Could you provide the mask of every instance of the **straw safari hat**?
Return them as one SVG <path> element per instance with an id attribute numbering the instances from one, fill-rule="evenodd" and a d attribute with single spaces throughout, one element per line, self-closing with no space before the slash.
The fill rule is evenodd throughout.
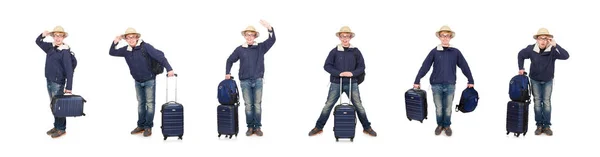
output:
<path id="1" fill-rule="evenodd" d="M 549 33 L 548 29 L 544 28 L 540 28 L 537 33 L 532 37 L 535 39 L 537 39 L 538 36 L 544 35 L 549 36 L 553 38 L 553 35 Z"/>
<path id="2" fill-rule="evenodd" d="M 141 34 L 137 32 L 134 28 L 130 27 L 129 28 L 128 27 L 123 35 L 122 33 L 122 37 L 125 38 L 126 35 L 131 34 L 137 34 L 138 38 L 141 37 Z"/>
<path id="3" fill-rule="evenodd" d="M 355 33 L 351 31 L 351 29 L 347 26 L 343 26 L 343 28 L 342 26 L 338 32 L 336 32 L 336 36 L 339 37 L 340 37 L 340 34 L 343 33 L 350 33 L 352 38 L 355 37 Z"/>
<path id="4" fill-rule="evenodd" d="M 255 27 L 250 25 L 251 26 L 247 26 L 246 29 L 242 30 L 241 32 L 242 36 L 245 36 L 245 32 L 251 31 L 249 32 L 254 32 L 256 33 L 256 37 L 259 37 L 260 33 L 257 31 L 256 31 Z"/>
<path id="5" fill-rule="evenodd" d="M 68 33 L 63 30 L 65 29 L 61 26 L 57 26 L 50 32 L 49 32 L 51 36 L 54 36 L 54 33 L 64 33 L 66 38 L 68 35 Z"/>
<path id="6" fill-rule="evenodd" d="M 440 32 L 447 31 L 445 32 L 450 32 L 451 34 L 451 38 L 454 38 L 455 36 L 455 32 L 451 30 L 451 28 L 449 26 L 445 25 L 441 27 L 436 33 L 436 37 L 440 38 L 438 37 L 440 37 Z"/>

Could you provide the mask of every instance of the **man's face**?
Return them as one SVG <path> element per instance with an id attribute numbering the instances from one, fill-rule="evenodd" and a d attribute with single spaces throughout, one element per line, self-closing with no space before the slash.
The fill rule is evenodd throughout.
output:
<path id="1" fill-rule="evenodd" d="M 62 45 L 63 43 L 64 38 L 66 37 L 65 34 L 66 33 L 55 32 L 57 33 L 53 33 L 52 36 L 54 40 L 54 43 L 57 45 Z"/>
<path id="2" fill-rule="evenodd" d="M 449 43 L 452 38 L 452 33 L 450 32 L 444 31 L 439 33 L 439 38 L 440 40 L 442 45 L 444 46 L 448 46 L 450 45 Z"/>
<path id="3" fill-rule="evenodd" d="M 548 46 L 549 42 L 552 38 L 548 36 L 544 35 L 539 35 L 541 36 L 538 36 L 536 40 L 538 45 L 541 49 L 545 49 Z"/>
<path id="4" fill-rule="evenodd" d="M 246 43 L 251 44 L 249 45 L 253 44 L 254 41 L 256 37 L 256 32 L 251 31 L 248 31 L 244 32 L 244 37 L 246 41 Z"/>
<path id="5" fill-rule="evenodd" d="M 125 39 L 129 46 L 134 47 L 136 46 L 134 45 L 136 45 L 139 38 L 137 34 L 127 34 L 126 36 L 125 34 Z"/>
<path id="6" fill-rule="evenodd" d="M 344 47 L 347 47 L 351 44 L 349 43 L 350 41 L 353 37 L 351 33 L 340 33 L 339 36 L 339 38 L 341 42 Z"/>

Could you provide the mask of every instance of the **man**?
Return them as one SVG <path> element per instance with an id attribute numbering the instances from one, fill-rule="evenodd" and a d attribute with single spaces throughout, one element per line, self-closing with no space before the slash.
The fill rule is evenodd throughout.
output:
<path id="1" fill-rule="evenodd" d="M 169 78 L 173 76 L 174 72 L 167 59 L 165 58 L 164 53 L 156 49 L 150 44 L 145 42 L 140 39 L 141 35 L 133 28 L 128 28 L 125 33 L 116 37 L 111 45 L 109 53 L 111 56 L 124 57 L 129 67 L 130 73 L 135 81 L 135 85 L 138 103 L 138 116 L 137 127 L 130 133 L 133 134 L 143 133 L 143 137 L 151 136 L 155 111 L 155 92 L 156 82 L 155 83 L 156 74 L 151 69 L 150 63 L 152 59 L 158 61 L 160 65 L 161 65 L 167 69 Z M 128 45 L 124 47 L 117 49 L 116 46 L 121 39 L 125 39 Z"/>
<path id="2" fill-rule="evenodd" d="M 333 107 L 340 97 L 340 87 L 341 85 L 343 90 L 348 96 L 349 92 L 352 94 L 351 99 L 353 105 L 358 114 L 357 114 L 363 128 L 363 132 L 372 136 L 377 136 L 377 133 L 372 128 L 361 102 L 358 81 L 358 76 L 364 73 L 365 67 L 364 59 L 359 49 L 350 44 L 350 41 L 355 35 L 348 26 L 343 26 L 336 35 L 342 43 L 331 50 L 325 62 L 324 68 L 330 75 L 330 82 L 331 82 L 327 100 L 318 120 L 315 127 L 309 132 L 309 136 L 313 136 L 317 134 L 321 133 L 329 117 Z M 340 78 L 344 79 L 340 83 Z"/>
<path id="3" fill-rule="evenodd" d="M 54 96 L 65 94 L 63 93 L 71 93 L 73 80 L 74 69 L 72 59 L 72 54 L 69 46 L 62 41 L 69 35 L 64 30 L 62 26 L 56 26 L 52 32 L 45 31 L 37 37 L 36 44 L 46 53 L 45 70 L 45 74 L 47 85 L 47 89 L 51 101 Z M 53 138 L 57 138 L 63 136 L 66 132 L 66 117 L 54 117 L 54 127 L 46 133 Z M 51 44 L 43 41 L 49 34 L 54 40 Z"/>
<path id="4" fill-rule="evenodd" d="M 264 69 L 264 56 L 274 44 L 276 40 L 275 34 L 271 25 L 262 19 L 260 22 L 264 27 L 268 29 L 269 37 L 262 43 L 258 43 L 254 41 L 259 35 L 259 34 L 253 26 L 249 26 L 240 33 L 245 37 L 246 42 L 236 48 L 226 61 L 226 79 L 230 79 L 231 75 L 231 66 L 240 59 L 239 76 L 240 84 L 245 105 L 246 121 L 248 129 L 245 136 L 250 136 L 255 133 L 258 136 L 263 136 L 263 133 L 261 129 L 261 109 Z"/>
<path id="5" fill-rule="evenodd" d="M 413 87 L 416 88 L 420 88 L 420 79 L 425 76 L 433 65 L 433 71 L 430 77 L 430 81 L 433 93 L 433 97 L 436 110 L 436 114 L 437 126 L 435 130 L 435 135 L 440 135 L 443 130 L 447 136 L 452 136 L 452 131 L 450 127 L 451 123 L 452 104 L 454 96 L 456 79 L 456 66 L 460 67 L 463 74 L 467 77 L 468 81 L 467 88 L 473 88 L 474 82 L 471 72 L 466 60 L 462 54 L 458 49 L 451 46 L 449 42 L 455 36 L 455 32 L 451 30 L 449 26 L 442 26 L 439 31 L 436 32 L 436 35 L 441 42 L 436 48 L 432 49 L 424 61 L 415 79 Z"/>
<path id="6" fill-rule="evenodd" d="M 519 52 L 518 57 L 519 74 L 523 75 L 525 70 L 524 67 L 524 60 L 529 58 L 531 62 L 530 67 L 530 75 L 531 88 L 534 99 L 534 105 L 535 119 L 537 127 L 534 134 L 539 135 L 543 133 L 552 136 L 554 132 L 550 129 L 551 121 L 550 123 L 551 115 L 551 102 L 550 100 L 552 92 L 555 67 L 555 63 L 556 59 L 565 60 L 569 58 L 569 53 L 553 40 L 553 35 L 545 28 L 540 28 L 537 33 L 532 37 L 536 40 L 536 44 L 527 46 Z"/>

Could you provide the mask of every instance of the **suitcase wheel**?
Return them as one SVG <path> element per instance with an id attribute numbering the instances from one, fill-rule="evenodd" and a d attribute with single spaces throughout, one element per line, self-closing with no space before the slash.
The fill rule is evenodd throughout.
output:
<path id="1" fill-rule="evenodd" d="M 519 137 L 520 133 L 514 133 L 514 136 Z"/>
<path id="2" fill-rule="evenodd" d="M 350 138 L 350 141 L 353 142 L 353 139 L 355 138 Z"/>
<path id="3" fill-rule="evenodd" d="M 336 138 L 336 142 L 339 142 L 339 138 L 337 136 Z"/>
<path id="4" fill-rule="evenodd" d="M 526 132 L 525 133 L 524 131 L 523 136 L 525 136 Z"/>
<path id="5" fill-rule="evenodd" d="M 231 139 L 233 136 L 234 135 L 229 135 L 229 139 Z"/>
<path id="6" fill-rule="evenodd" d="M 508 130 L 506 134 L 509 135 L 510 131 L 509 133 Z"/>
<path id="7" fill-rule="evenodd" d="M 423 123 L 423 120 L 421 120 L 420 123 Z"/>
<path id="8" fill-rule="evenodd" d="M 235 135 L 237 138 L 237 133 Z"/>
<path id="9" fill-rule="evenodd" d="M 221 135 L 222 134 L 218 134 L 219 139 Z"/>
<path id="10" fill-rule="evenodd" d="M 164 136 L 164 140 L 168 139 L 167 138 L 167 136 Z"/>
<path id="11" fill-rule="evenodd" d="M 180 135 L 179 137 L 178 135 L 178 140 L 182 140 L 182 136 L 184 135 Z"/>

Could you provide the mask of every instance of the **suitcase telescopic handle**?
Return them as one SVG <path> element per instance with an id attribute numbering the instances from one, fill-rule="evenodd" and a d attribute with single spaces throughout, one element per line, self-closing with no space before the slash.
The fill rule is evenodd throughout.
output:
<path id="1" fill-rule="evenodd" d="M 164 99 L 168 101 L 168 97 L 169 93 L 168 95 L 169 83 L 169 77 L 167 73 L 166 77 L 167 77 L 166 85 L 167 83 L 166 88 L 166 99 Z M 176 74 L 174 74 L 175 80 L 175 103 L 177 100 L 177 79 L 178 75 Z"/>
<path id="2" fill-rule="evenodd" d="M 352 79 L 353 78 L 349 77 L 349 92 L 350 90 L 348 98 L 349 100 L 349 104 L 352 104 L 351 100 L 352 94 L 352 87 L 351 89 L 352 85 L 351 87 L 352 83 Z M 342 105 L 342 92 L 343 82 L 342 84 L 343 80 L 343 77 L 340 77 L 340 87 L 339 104 Z"/>

